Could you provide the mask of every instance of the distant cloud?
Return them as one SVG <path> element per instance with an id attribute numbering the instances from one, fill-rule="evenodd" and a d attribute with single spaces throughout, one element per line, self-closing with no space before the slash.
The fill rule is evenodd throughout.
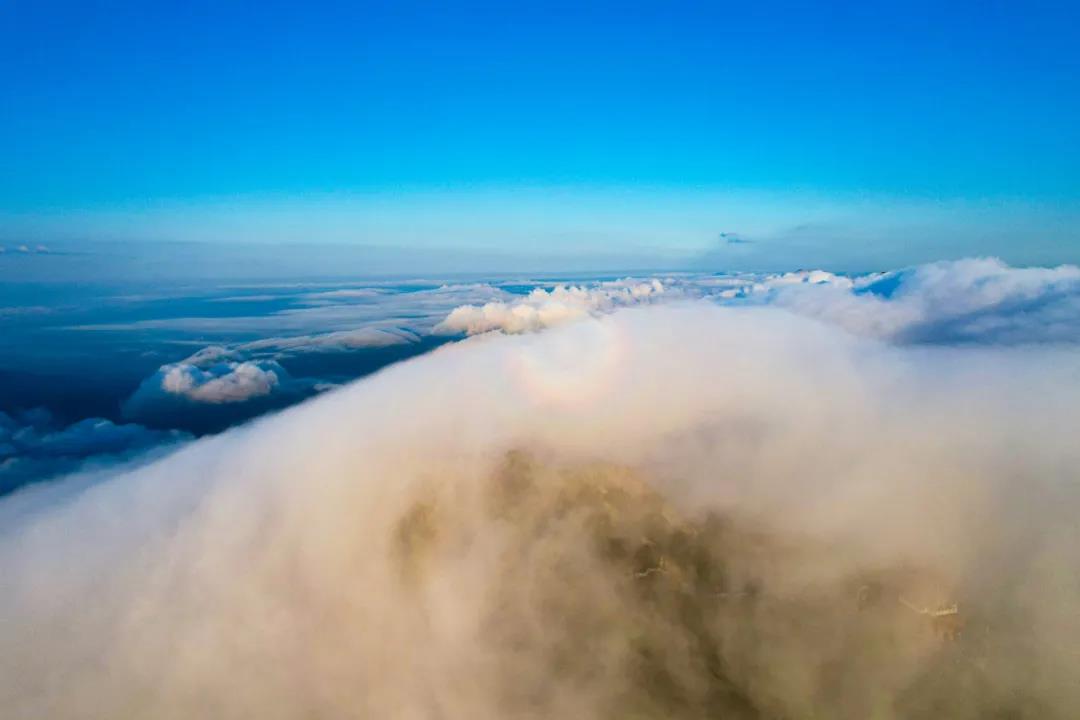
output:
<path id="1" fill-rule="evenodd" d="M 935 263 L 897 271 L 867 275 L 812 287 L 786 287 L 776 280 L 767 284 L 769 293 L 763 301 L 842 326 L 857 334 L 881 337 L 904 343 L 946 343 L 969 342 L 1008 344 L 1035 342 L 1080 342 L 1080 267 L 1066 265 L 1054 268 L 1013 268 L 992 257 Z"/>
<path id="2" fill-rule="evenodd" d="M 43 244 L 32 245 L 28 244 L 20 244 L 13 247 L 14 252 L 25 255 L 36 254 L 51 254 L 51 251 L 49 247 Z M 5 246 L 0 246 L 0 254 L 4 254 L 6 250 Z"/>
<path id="3" fill-rule="evenodd" d="M 54 308 L 38 305 L 32 306 L 14 306 L 0 307 L 0 317 L 9 317 L 46 314 L 54 312 Z"/>
<path id="4" fill-rule="evenodd" d="M 189 343 L 192 335 L 210 342 L 184 359 L 170 362 L 139 382 L 137 389 L 123 403 L 124 416 L 145 423 L 189 428 L 198 433 L 212 432 L 311 396 L 395 361 L 448 340 L 432 337 L 432 328 L 460 303 L 516 296 L 486 283 L 432 285 L 431 281 L 396 281 L 392 284 L 336 286 L 312 291 L 310 284 L 276 288 L 272 298 L 281 305 L 270 313 L 220 316 L 209 312 L 205 316 L 162 318 L 68 328 L 85 332 L 98 330 L 151 332 L 171 335 L 176 342 Z M 237 288 L 227 288 L 230 301 L 241 301 L 245 296 L 232 294 Z M 364 351 L 381 351 L 349 358 L 344 355 Z M 238 335 L 259 339 L 237 341 Z M 295 375 L 288 370 L 299 367 Z"/>
<path id="5" fill-rule="evenodd" d="M 744 237 L 737 233 L 729 232 L 722 232 L 718 234 L 721 242 L 728 245 L 740 245 L 751 244 L 755 241 Z"/>
<path id="6" fill-rule="evenodd" d="M 210 363 L 215 363 L 232 358 L 235 354 L 234 350 L 218 345 L 211 345 L 201 349 L 184 360 L 181 364 L 200 366 Z"/>
<path id="7" fill-rule="evenodd" d="M 587 316 L 609 311 L 617 307 L 649 302 L 663 295 L 665 287 L 658 279 L 645 282 L 622 281 L 603 284 L 594 288 L 579 286 L 557 286 L 548 291 L 538 287 L 522 299 L 511 302 L 491 302 L 481 306 L 467 305 L 456 308 L 434 330 L 438 333 L 463 333 L 471 335 L 498 330 L 508 333 L 533 332 Z"/>
<path id="8" fill-rule="evenodd" d="M 512 300 L 457 307 L 435 328 L 435 332 L 475 334 L 496 331 L 514 334 L 537 330 L 632 305 L 703 298 L 722 304 L 771 305 L 837 325 L 857 335 L 885 339 L 898 343 L 972 343 L 1018 344 L 1034 342 L 1080 342 L 1080 268 L 1068 264 L 1054 268 L 1015 268 L 991 257 L 934 263 L 893 271 L 848 276 L 821 270 L 803 270 L 781 273 L 745 273 L 682 275 L 644 282 L 598 283 L 534 290 L 529 295 Z"/>
<path id="9" fill-rule="evenodd" d="M 388 290 L 381 288 L 364 287 L 366 288 L 348 288 L 310 293 L 302 297 L 304 301 L 315 304 L 327 302 L 335 302 L 345 300 L 372 299 L 377 299 L 387 294 Z"/>
<path id="10" fill-rule="evenodd" d="M 286 375 L 284 368 L 274 362 L 262 362 L 220 363 L 204 369 L 188 364 L 179 364 L 163 367 L 160 372 L 160 388 L 167 393 L 182 396 L 192 401 L 206 403 L 224 403 L 241 402 L 271 393 L 278 386 L 280 377 Z"/>
<path id="11" fill-rule="evenodd" d="M 90 465 L 100 466 L 125 461 L 152 449 L 176 444 L 191 438 L 188 434 L 174 430 L 155 430 L 136 424 L 116 424 L 104 418 L 88 418 L 66 426 L 58 423 L 44 407 L 12 415 L 0 410 L 0 494 L 9 492 L 25 484 L 76 471 Z"/>
<path id="12" fill-rule="evenodd" d="M 384 347 L 414 343 L 419 341 L 420 335 L 416 332 L 407 329 L 390 327 L 365 327 L 360 329 L 291 337 L 269 338 L 238 345 L 237 350 L 241 352 L 263 350 L 314 352 L 320 351 L 343 350 Z"/>
<path id="13" fill-rule="evenodd" d="M 246 295 L 212 298 L 212 302 L 229 303 L 245 303 L 268 302 L 278 299 L 279 295 L 267 294 L 259 295 Z"/>
<path id="14" fill-rule="evenodd" d="M 267 337 L 312 337 L 337 332 L 354 332 L 363 328 L 398 329 L 425 335 L 450 311 L 459 305 L 511 299 L 516 296 L 488 283 L 454 283 L 434 287 L 412 286 L 407 283 L 397 283 L 398 287 L 391 291 L 386 288 L 370 287 L 339 288 L 333 291 L 313 293 L 299 287 L 293 293 L 275 295 L 286 307 L 269 313 L 229 316 L 166 317 L 132 321 L 77 325 L 70 328 L 87 331 L 139 331 L 158 330 L 229 336 L 239 333 L 249 333 Z M 327 344 L 317 340 L 312 344 L 325 348 Z M 292 350 L 299 350 L 299 345 L 294 343 Z M 236 296 L 229 296 L 230 301 L 236 302 Z"/>
<path id="15" fill-rule="evenodd" d="M 316 386 L 322 379 L 292 377 L 280 364 L 272 360 L 247 360 L 241 361 L 211 360 L 222 349 L 214 347 L 193 355 L 202 357 L 203 365 L 184 362 L 163 365 L 152 375 L 143 380 L 135 391 L 123 404 L 122 410 L 125 417 L 154 426 L 184 427 L 198 433 L 215 432 L 268 411 L 282 408 L 318 393 Z"/>
<path id="16" fill-rule="evenodd" d="M 1020 268 L 987 258 L 928 264 L 890 271 L 849 275 L 812 269 L 789 272 L 670 273 L 615 281 L 580 279 L 571 283 L 520 276 L 439 285 L 429 279 L 283 285 L 270 290 L 217 287 L 220 296 L 243 297 L 235 292 L 273 293 L 273 308 L 211 306 L 217 297 L 203 288 L 179 304 L 190 317 L 160 316 L 162 294 L 148 295 L 146 311 L 75 316 L 54 312 L 59 318 L 144 318 L 126 322 L 79 326 L 79 332 L 129 330 L 148 343 L 151 373 L 140 363 L 114 397 L 122 417 L 153 428 L 185 428 L 197 434 L 213 432 L 292 404 L 463 335 L 499 332 L 510 334 L 531 333 L 641 305 L 680 304 L 700 300 L 728 306 L 770 306 L 842 328 L 850 334 L 900 344 L 989 344 L 1080 343 L 1080 268 Z M 4 330 L 35 326 L 30 315 L 48 310 L 27 305 L 0 309 Z"/>

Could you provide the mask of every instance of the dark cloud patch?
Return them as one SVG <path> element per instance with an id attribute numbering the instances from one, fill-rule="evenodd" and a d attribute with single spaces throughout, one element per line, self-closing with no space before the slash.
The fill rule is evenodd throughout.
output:
<path id="1" fill-rule="evenodd" d="M 106 466 L 131 460 L 151 450 L 178 444 L 190 439 L 190 435 L 176 430 L 155 430 L 136 424 L 117 424 L 105 418 L 87 418 L 65 426 L 43 407 L 12 414 L 0 411 L 0 496 L 28 484 L 87 468 Z"/>
<path id="2" fill-rule="evenodd" d="M 728 245 L 745 245 L 754 243 L 754 240 L 745 237 L 738 233 L 730 232 L 721 232 L 718 237 L 721 243 Z"/>

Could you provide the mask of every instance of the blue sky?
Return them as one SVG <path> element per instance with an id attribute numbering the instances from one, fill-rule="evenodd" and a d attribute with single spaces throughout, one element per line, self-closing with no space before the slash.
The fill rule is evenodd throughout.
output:
<path id="1" fill-rule="evenodd" d="M 866 266 L 989 253 L 1020 263 L 1080 260 L 1080 10 L 1075 3 L 520 3 L 476 4 L 59 2 L 16 0 L 0 6 L 0 239 L 9 251 L 23 243 L 74 244 L 97 241 L 175 241 L 353 245 L 498 253 L 523 259 L 542 252 L 609 265 L 624 254 L 651 263 Z M 719 234 L 745 239 L 735 248 Z"/>

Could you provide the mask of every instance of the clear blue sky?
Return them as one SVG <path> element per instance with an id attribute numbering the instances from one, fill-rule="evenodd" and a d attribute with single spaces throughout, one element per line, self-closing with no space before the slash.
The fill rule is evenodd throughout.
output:
<path id="1" fill-rule="evenodd" d="M 918 232 L 945 255 L 979 253 L 979 233 L 995 231 L 1044 249 L 1035 259 L 1080 260 L 1080 2 L 706 3 L 653 2 L 491 3 L 126 2 L 9 0 L 0 4 L 0 243 L 93 237 L 202 240 L 259 239 L 485 247 L 502 243 L 511 251 L 561 239 L 615 252 L 620 246 L 703 249 L 724 231 L 782 244 L 810 224 L 818 247 L 831 227 L 852 246 L 865 239 L 892 247 Z M 425 213 L 438 228 L 409 223 Z M 996 236 L 985 248 L 996 253 L 1004 240 Z"/>

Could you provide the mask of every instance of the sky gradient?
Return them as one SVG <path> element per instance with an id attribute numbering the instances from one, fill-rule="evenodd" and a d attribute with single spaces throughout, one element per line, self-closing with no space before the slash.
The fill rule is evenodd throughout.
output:
<path id="1" fill-rule="evenodd" d="M 9 255 L 22 244 L 73 247 L 101 241 L 333 244 L 506 256 L 505 267 L 547 254 L 573 265 L 701 265 L 881 267 L 973 254 L 995 254 L 1023 264 L 1080 260 L 1080 33 L 1076 3 L 673 3 L 459 4 L 385 3 L 211 3 L 14 1 L 0 6 L 0 241 Z"/>

